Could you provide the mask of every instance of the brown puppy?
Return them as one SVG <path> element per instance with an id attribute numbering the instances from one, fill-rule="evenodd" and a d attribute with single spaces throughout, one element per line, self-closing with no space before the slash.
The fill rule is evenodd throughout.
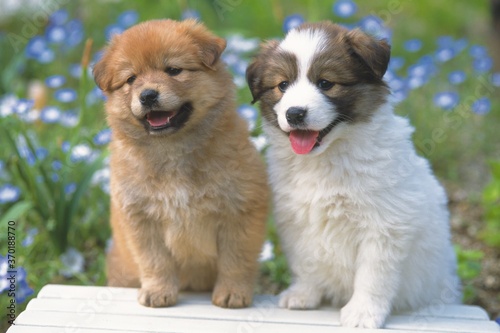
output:
<path id="1" fill-rule="evenodd" d="M 249 139 L 248 126 L 235 110 L 235 90 L 232 79 L 219 58 L 225 47 L 225 41 L 208 32 L 202 25 L 192 20 L 180 22 L 169 20 L 156 20 L 142 23 L 113 38 L 100 61 L 94 67 L 95 80 L 107 97 L 106 109 L 108 122 L 113 132 L 111 147 L 111 222 L 113 233 L 113 246 L 107 258 L 108 284 L 112 286 L 139 287 L 139 303 L 154 307 L 175 305 L 179 289 L 202 290 L 213 290 L 212 303 L 222 307 L 244 307 L 250 305 L 258 264 L 257 260 L 263 242 L 268 208 L 268 188 L 265 167 L 261 158 Z"/>

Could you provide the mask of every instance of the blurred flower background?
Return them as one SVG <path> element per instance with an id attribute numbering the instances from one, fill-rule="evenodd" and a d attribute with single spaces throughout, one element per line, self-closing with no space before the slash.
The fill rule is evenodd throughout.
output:
<path id="1" fill-rule="evenodd" d="M 498 135 L 500 71 L 499 56 L 500 28 L 490 23 L 492 12 L 489 1 L 450 0 L 392 1 L 372 0 L 192 1 L 131 2 L 103 0 L 73 1 L 61 6 L 57 1 L 8 1 L 0 2 L 0 145 L 0 215 L 3 228 L 0 232 L 0 294 L 5 293 L 4 269 L 7 251 L 7 221 L 16 221 L 16 262 L 18 269 L 18 311 L 47 283 L 104 285 L 104 255 L 109 238 L 109 174 L 107 146 L 113 135 L 106 124 L 103 108 L 104 96 L 93 82 L 91 67 L 101 55 L 106 41 L 138 22 L 156 18 L 184 19 L 194 17 L 204 22 L 211 30 L 227 39 L 228 44 L 222 58 L 233 74 L 238 90 L 239 114 L 248 121 L 254 144 L 263 152 L 268 142 L 262 134 L 258 108 L 253 104 L 245 80 L 245 70 L 263 40 L 283 37 L 283 33 L 307 21 L 331 20 L 351 28 L 358 27 L 379 38 L 387 38 L 392 48 L 392 58 L 385 78 L 392 91 L 391 99 L 400 115 L 408 117 L 415 126 L 414 142 L 420 154 L 428 158 L 449 193 L 453 236 L 459 260 L 459 272 L 464 282 L 464 302 L 485 306 L 493 318 L 500 315 L 500 142 Z M 290 275 L 270 216 L 267 241 L 261 257 L 262 269 L 258 292 L 277 293 L 290 282 Z M 0 307 L 9 300 L 2 295 Z"/>

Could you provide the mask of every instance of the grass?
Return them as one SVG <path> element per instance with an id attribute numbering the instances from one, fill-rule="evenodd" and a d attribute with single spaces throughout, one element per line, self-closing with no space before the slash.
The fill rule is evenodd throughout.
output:
<path id="1" fill-rule="evenodd" d="M 440 180 L 467 190 L 469 200 L 480 202 L 482 189 L 489 179 L 488 159 L 500 160 L 500 142 L 497 138 L 497 129 L 500 117 L 498 90 L 489 84 L 490 72 L 480 74 L 474 69 L 469 51 L 471 44 L 486 45 L 490 44 L 488 3 L 484 1 L 452 0 L 434 1 L 430 0 L 408 1 L 356 0 L 358 10 L 353 18 L 343 19 L 332 14 L 332 1 L 263 1 L 219 0 L 207 1 L 108 2 L 91 0 L 84 2 L 69 2 L 65 7 L 70 18 L 82 21 L 84 34 L 81 42 L 71 47 L 52 45 L 56 58 L 45 65 L 25 57 L 24 48 L 35 35 L 43 35 L 47 24 L 33 19 L 36 13 L 46 13 L 45 7 L 35 10 L 31 8 L 0 20 L 0 62 L 5 65 L 0 72 L 0 95 L 13 94 L 19 98 L 28 98 L 29 86 L 36 82 L 43 83 L 48 76 L 59 74 L 67 79 L 63 86 L 75 89 L 79 99 L 69 103 L 57 101 L 53 96 L 57 88 L 44 88 L 44 103 L 79 115 L 80 121 L 74 128 L 42 122 L 26 123 L 14 116 L 0 117 L 2 149 L 0 153 L 0 184 L 8 183 L 20 188 L 19 198 L 14 202 L 0 204 L 2 229 L 9 219 L 16 221 L 17 263 L 28 271 L 26 280 L 35 293 L 46 283 L 104 284 L 104 250 L 110 234 L 108 223 L 109 198 L 105 188 L 91 181 L 94 170 L 106 170 L 106 146 L 95 143 L 94 137 L 106 127 L 102 103 L 99 99 L 89 102 L 86 97 L 94 88 L 92 78 L 85 69 L 79 77 L 70 75 L 70 65 L 81 63 L 87 38 L 93 41 L 91 57 L 106 44 L 106 26 L 114 23 L 125 9 L 138 11 L 140 21 L 161 18 L 179 19 L 186 9 L 196 10 L 209 28 L 221 36 L 240 34 L 247 38 L 269 39 L 283 36 L 283 22 L 289 15 L 298 13 L 310 21 L 328 20 L 350 24 L 368 15 L 378 15 L 392 31 L 392 55 L 404 58 L 405 64 L 395 73 L 404 77 L 409 67 L 427 54 L 435 54 L 438 36 L 450 36 L 454 39 L 467 38 L 468 48 L 449 61 L 438 64 L 437 71 L 422 87 L 411 91 L 397 107 L 397 113 L 409 118 L 415 127 L 414 141 L 421 154 L 429 158 Z M 281 289 L 290 282 L 290 276 L 271 219 L 268 238 L 275 244 L 273 259 L 262 264 L 263 277 Z M 76 248 L 83 256 L 86 263 L 69 278 L 60 273 L 65 267 L 60 257 L 69 247 Z M 434 105 L 433 98 L 436 92 L 455 91 L 460 97 L 458 107 L 446 112 Z M 47 156 L 29 164 L 19 145 L 20 134 L 36 149 L 46 148 Z M 84 144 L 97 156 L 93 161 L 74 161 L 71 150 L 63 150 L 65 141 L 72 147 Z M 492 104 L 490 113 L 479 115 L 471 111 L 471 103 L 482 97 L 488 97 Z M 477 272 L 475 263 L 481 255 L 474 253 L 473 257 L 462 255 L 467 278 Z M 449 83 L 447 74 L 458 69 L 463 70 L 467 78 L 460 86 Z M 422 48 L 417 52 L 407 52 L 403 46 L 405 41 L 414 38 L 422 40 Z M 244 86 L 238 90 L 238 102 L 247 104 L 252 100 L 248 88 Z M 0 256 L 6 253 L 7 232 L 0 230 Z M 242 53 L 237 56 L 247 62 L 253 53 Z M 38 230 L 32 242 L 26 241 L 34 229 Z M 2 295 L 0 306 L 4 306 L 8 299 Z M 24 300 L 17 310 L 21 311 L 28 300 Z M 60 161 L 60 169 L 54 168 L 54 161 Z M 67 191 L 71 183 L 77 188 Z"/>

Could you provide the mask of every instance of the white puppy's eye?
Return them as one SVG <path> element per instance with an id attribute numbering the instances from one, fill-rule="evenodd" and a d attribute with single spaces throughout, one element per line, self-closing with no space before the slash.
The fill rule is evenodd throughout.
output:
<path id="1" fill-rule="evenodd" d="M 283 81 L 278 84 L 278 87 L 281 92 L 285 92 L 289 85 L 289 82 L 287 81 Z"/>
<path id="2" fill-rule="evenodd" d="M 129 77 L 126 82 L 130 85 L 135 81 L 136 77 L 137 76 L 133 75 Z"/>
<path id="3" fill-rule="evenodd" d="M 334 85 L 334 83 L 323 79 L 319 79 L 317 83 L 317 87 L 321 89 L 322 90 L 326 90 L 324 91 L 331 89 Z"/>
<path id="4" fill-rule="evenodd" d="M 165 71 L 169 76 L 175 76 L 181 73 L 183 69 L 181 68 L 171 67 L 167 67 Z"/>

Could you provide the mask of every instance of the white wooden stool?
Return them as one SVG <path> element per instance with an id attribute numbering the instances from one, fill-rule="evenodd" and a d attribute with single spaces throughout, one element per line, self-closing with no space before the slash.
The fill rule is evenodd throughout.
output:
<path id="1" fill-rule="evenodd" d="M 37 297 L 29 302 L 26 310 L 19 315 L 7 333 L 63 333 L 146 332 L 235 332 L 239 333 L 278 332 L 296 333 L 337 332 L 379 332 L 388 331 L 397 333 L 418 332 L 465 332 L 469 333 L 500 332 L 500 326 L 489 320 L 487 313 L 481 307 L 461 305 L 435 305 L 416 312 L 396 314 L 387 319 L 385 330 L 363 330 L 340 327 L 338 308 L 324 307 L 316 310 L 300 311 L 277 308 L 277 296 L 259 295 L 254 297 L 253 307 L 244 309 L 223 309 L 212 305 L 209 293 L 185 293 L 181 294 L 177 305 L 167 308 L 148 308 L 140 305 L 136 300 L 137 289 L 83 286 L 47 285 L 40 292 Z"/>

